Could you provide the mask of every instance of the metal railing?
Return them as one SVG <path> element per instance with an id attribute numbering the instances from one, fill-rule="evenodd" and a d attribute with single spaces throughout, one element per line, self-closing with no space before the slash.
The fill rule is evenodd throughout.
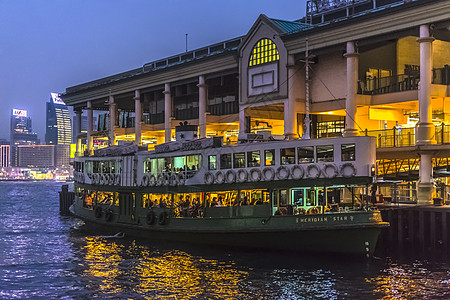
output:
<path id="1" fill-rule="evenodd" d="M 369 95 L 373 95 L 389 93 L 406 91 L 413 90 L 417 90 L 420 77 L 417 72 L 414 74 L 403 74 L 385 77 L 376 78 L 361 80 L 358 83 L 358 94 Z M 449 65 L 445 65 L 445 66 L 441 68 L 437 68 L 433 69 L 433 84 L 450 85 L 450 69 Z"/>
<path id="2" fill-rule="evenodd" d="M 402 147 L 415 146 L 415 128 L 413 127 L 408 128 L 398 127 L 394 126 L 392 129 L 378 130 L 368 130 L 361 132 L 361 136 L 362 135 L 372 136 L 377 138 L 377 148 L 392 147 Z M 439 125 L 435 125 L 435 133 L 433 139 L 438 144 L 446 144 L 450 143 L 450 125 L 443 123 Z"/>

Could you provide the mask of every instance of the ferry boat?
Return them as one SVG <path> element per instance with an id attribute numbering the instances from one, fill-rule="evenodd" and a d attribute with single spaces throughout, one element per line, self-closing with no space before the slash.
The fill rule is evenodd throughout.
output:
<path id="1" fill-rule="evenodd" d="M 135 145 L 115 146 L 96 150 L 93 156 L 76 157 L 74 165 L 75 199 L 70 211 L 92 227 L 120 231 L 130 235 L 155 240 L 177 241 L 231 247 L 261 248 L 285 250 L 369 255 L 373 253 L 379 233 L 388 223 L 383 222 L 379 211 L 371 208 L 367 203 L 369 187 L 374 179 L 376 141 L 373 137 L 364 136 L 306 140 L 275 140 L 269 133 L 248 134 L 235 145 L 224 145 L 221 137 L 196 139 L 197 126 L 182 124 L 176 127 L 176 141 L 157 145 L 152 152 Z"/>

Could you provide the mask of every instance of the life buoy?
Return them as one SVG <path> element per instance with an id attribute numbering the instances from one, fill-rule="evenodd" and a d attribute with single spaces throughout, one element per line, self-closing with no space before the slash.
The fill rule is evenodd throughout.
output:
<path id="1" fill-rule="evenodd" d="M 304 174 L 305 173 L 303 168 L 302 167 L 298 165 L 294 165 L 291 169 L 291 177 L 294 179 L 298 180 L 303 178 Z"/>
<path id="2" fill-rule="evenodd" d="M 320 169 L 317 165 L 313 164 L 308 165 L 306 172 L 309 179 L 310 178 L 314 179 L 319 177 L 321 173 Z"/>
<path id="3" fill-rule="evenodd" d="M 161 225 L 165 225 L 167 223 L 168 219 L 168 213 L 164 211 L 160 213 L 158 217 L 158 224 Z"/>
<path id="4" fill-rule="evenodd" d="M 296 209 L 295 214 L 301 215 L 305 215 L 306 214 L 306 210 L 305 209 L 300 207 L 301 208 L 298 208 Z"/>
<path id="5" fill-rule="evenodd" d="M 290 172 L 289 168 L 286 166 L 280 166 L 277 168 L 276 175 L 279 180 L 283 180 L 288 179 Z"/>
<path id="6" fill-rule="evenodd" d="M 311 207 L 310 210 L 309 208 L 307 213 L 310 214 L 319 214 L 319 209 L 316 207 Z"/>
<path id="7" fill-rule="evenodd" d="M 164 176 L 163 174 L 159 174 L 156 181 L 156 186 L 159 186 L 163 185 L 164 181 Z"/>
<path id="8" fill-rule="evenodd" d="M 105 174 L 105 185 L 109 185 L 110 179 L 110 174 Z"/>
<path id="9" fill-rule="evenodd" d="M 105 174 L 102 174 L 101 177 L 100 183 L 101 185 L 105 185 L 107 182 Z"/>
<path id="10" fill-rule="evenodd" d="M 357 171 L 355 167 L 352 163 L 346 163 L 342 165 L 340 169 L 341 176 L 345 177 L 347 178 L 356 176 Z"/>
<path id="11" fill-rule="evenodd" d="M 177 184 L 180 185 L 184 185 L 186 180 L 186 178 L 183 172 L 180 172 L 177 176 Z"/>
<path id="12" fill-rule="evenodd" d="M 273 180 L 275 176 L 275 172 L 272 168 L 268 167 L 267 167 L 263 169 L 262 174 L 264 178 L 265 181 L 271 181 Z"/>
<path id="13" fill-rule="evenodd" d="M 232 170 L 228 170 L 225 175 L 226 182 L 229 183 L 234 183 L 236 180 L 236 173 Z"/>
<path id="14" fill-rule="evenodd" d="M 216 183 L 221 184 L 223 184 L 225 181 L 225 176 L 223 172 L 221 171 L 217 171 L 215 175 L 215 179 Z"/>
<path id="15" fill-rule="evenodd" d="M 149 225 L 153 225 L 155 220 L 155 215 L 153 211 L 154 210 L 151 210 L 147 213 L 146 218 L 146 224 Z"/>
<path id="16" fill-rule="evenodd" d="M 94 210 L 94 214 L 95 218 L 99 219 L 100 218 L 102 217 L 102 208 L 99 206 L 97 206 Z"/>
<path id="17" fill-rule="evenodd" d="M 146 187 L 149 185 L 149 176 L 146 174 L 144 174 L 141 181 L 141 186 Z"/>
<path id="18" fill-rule="evenodd" d="M 113 185 L 115 180 L 115 178 L 114 174 L 109 174 L 109 185 Z"/>
<path id="19" fill-rule="evenodd" d="M 213 184 L 214 182 L 214 175 L 210 172 L 206 172 L 204 176 L 204 180 L 205 184 Z"/>
<path id="20" fill-rule="evenodd" d="M 261 171 L 260 169 L 254 168 L 252 169 L 251 169 L 249 173 L 251 174 L 249 174 L 250 176 L 250 180 L 254 182 L 257 182 L 261 180 L 261 175 L 262 177 Z"/>
<path id="21" fill-rule="evenodd" d="M 248 179 L 248 173 L 246 169 L 239 169 L 237 172 L 237 182 L 246 182 Z"/>
<path id="22" fill-rule="evenodd" d="M 93 179 L 94 177 L 94 182 L 92 182 L 96 185 L 98 185 L 100 182 L 100 174 L 96 173 L 95 175 L 94 173 Z"/>
<path id="23" fill-rule="evenodd" d="M 337 176 L 339 173 L 337 166 L 334 164 L 325 164 L 323 169 L 323 173 L 325 177 L 329 178 L 333 178 Z"/>
<path id="24" fill-rule="evenodd" d="M 105 220 L 108 222 L 112 221 L 113 215 L 113 213 L 111 209 L 107 209 L 106 211 L 105 209 Z"/>
<path id="25" fill-rule="evenodd" d="M 170 176 L 169 185 L 172 186 L 176 186 L 178 182 L 177 179 L 177 175 L 175 174 L 171 174 Z"/>
<path id="26" fill-rule="evenodd" d="M 163 176 L 163 184 L 164 186 L 168 186 L 170 183 L 170 175 L 167 173 L 166 172 Z"/>
<path id="27" fill-rule="evenodd" d="M 150 174 L 149 177 L 149 181 L 148 185 L 152 187 L 156 185 L 157 181 L 155 176 L 152 174 Z"/>

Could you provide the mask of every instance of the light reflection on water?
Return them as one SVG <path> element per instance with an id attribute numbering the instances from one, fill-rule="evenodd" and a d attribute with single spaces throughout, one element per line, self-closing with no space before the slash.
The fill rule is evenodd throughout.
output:
<path id="1" fill-rule="evenodd" d="M 236 251 L 187 246 L 170 246 L 129 239 L 112 239 L 86 233 L 78 227 L 79 222 L 75 218 L 59 217 L 58 212 L 58 193 L 61 183 L 12 183 L 0 182 L 0 299 L 152 299 L 156 298 L 169 299 L 395 299 L 450 298 L 450 265 L 446 263 L 437 264 L 425 261 L 401 262 L 386 259 L 366 261 L 345 260 L 331 257 L 314 257 L 289 253 L 250 251 Z"/>

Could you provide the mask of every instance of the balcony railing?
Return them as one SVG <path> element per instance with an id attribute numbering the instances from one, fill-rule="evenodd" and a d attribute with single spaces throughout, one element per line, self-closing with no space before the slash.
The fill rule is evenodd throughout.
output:
<path id="1" fill-rule="evenodd" d="M 415 127 L 411 128 L 393 127 L 392 129 L 380 130 L 367 131 L 361 132 L 361 136 L 362 135 L 372 136 L 377 138 L 377 148 L 392 147 L 402 147 L 415 146 Z M 438 144 L 446 144 L 450 143 L 450 125 L 446 124 L 435 125 L 435 133 L 433 139 Z"/>
<path id="2" fill-rule="evenodd" d="M 159 113 L 146 115 L 144 115 L 143 120 L 144 124 L 159 124 L 164 123 L 164 112 Z"/>
<path id="3" fill-rule="evenodd" d="M 402 74 L 402 75 L 391 76 L 387 77 L 376 78 L 364 80 L 359 81 L 358 94 L 371 95 L 383 94 L 386 93 L 399 92 L 418 89 L 419 77 Z"/>
<path id="4" fill-rule="evenodd" d="M 419 74 L 402 74 L 386 77 L 377 78 L 362 80 L 360 80 L 358 86 L 358 94 L 373 95 L 389 93 L 406 91 L 413 90 L 417 90 L 420 79 Z M 435 84 L 450 85 L 450 69 L 449 65 L 445 65 L 443 68 L 439 68 L 433 69 L 433 79 L 432 83 Z"/>
<path id="5" fill-rule="evenodd" d="M 219 115 L 217 116 L 223 115 L 234 114 L 239 112 L 239 106 L 238 101 L 233 101 L 231 102 L 224 102 L 217 104 L 209 105 L 208 107 L 208 111 L 209 111 L 211 115 Z"/>

